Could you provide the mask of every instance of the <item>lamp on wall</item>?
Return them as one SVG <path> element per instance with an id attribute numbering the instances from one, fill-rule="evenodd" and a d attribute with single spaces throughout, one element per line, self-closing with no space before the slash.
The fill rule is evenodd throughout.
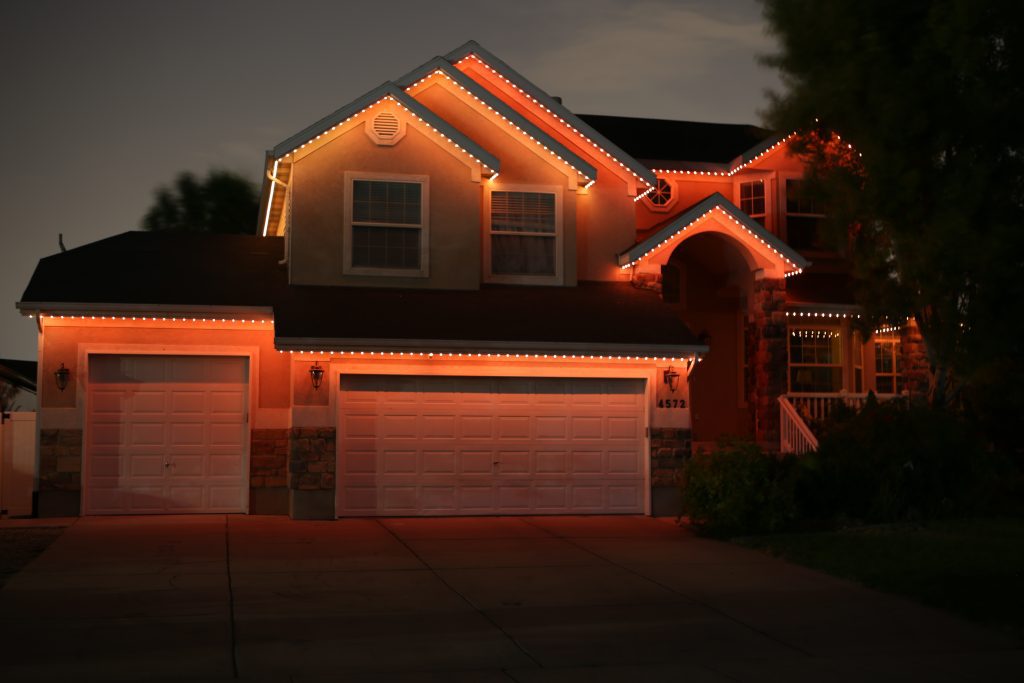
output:
<path id="1" fill-rule="evenodd" d="M 65 367 L 63 363 L 61 363 L 59 368 L 54 372 L 56 384 L 59 390 L 63 392 L 66 388 L 68 384 L 70 375 L 70 370 Z"/>
<path id="2" fill-rule="evenodd" d="M 314 363 L 309 370 L 312 385 L 315 390 L 319 389 L 321 385 L 324 374 L 324 370 L 318 363 Z"/>
<path id="3" fill-rule="evenodd" d="M 671 365 L 669 368 L 663 371 L 663 380 L 665 384 L 669 386 L 671 392 L 676 392 L 679 384 L 680 373 L 673 368 Z"/>

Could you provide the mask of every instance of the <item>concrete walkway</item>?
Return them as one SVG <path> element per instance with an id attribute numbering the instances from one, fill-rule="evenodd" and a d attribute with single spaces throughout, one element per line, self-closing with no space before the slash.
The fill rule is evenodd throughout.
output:
<path id="1" fill-rule="evenodd" d="M 786 681 L 1018 681 L 1024 671 L 1024 644 L 951 617 L 727 544 L 695 538 L 666 521 L 638 517 L 401 519 L 298 522 L 269 516 L 96 517 L 76 520 L 55 543 L 0 591 L 0 681 L 59 680 L 502 681 Z"/>

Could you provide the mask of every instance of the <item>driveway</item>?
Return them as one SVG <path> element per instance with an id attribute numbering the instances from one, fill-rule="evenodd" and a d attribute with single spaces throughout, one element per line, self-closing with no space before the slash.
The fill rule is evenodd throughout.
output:
<path id="1" fill-rule="evenodd" d="M 94 517 L 77 520 L 51 547 L 0 590 L 0 680 L 87 680 L 502 681 L 795 681 L 1017 680 L 1024 669 L 1023 643 L 897 598 L 886 596 L 728 544 L 696 538 L 668 521 L 639 517 L 365 519 L 303 523 L 273 516 Z"/>

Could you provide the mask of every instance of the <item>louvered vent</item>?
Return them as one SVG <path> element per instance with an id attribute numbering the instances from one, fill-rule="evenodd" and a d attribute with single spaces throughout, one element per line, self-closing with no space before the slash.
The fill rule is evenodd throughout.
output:
<path id="1" fill-rule="evenodd" d="M 400 124 L 398 118 L 393 113 L 387 112 L 382 112 L 375 117 L 372 124 L 375 135 L 382 140 L 392 140 L 398 135 L 400 128 Z"/>

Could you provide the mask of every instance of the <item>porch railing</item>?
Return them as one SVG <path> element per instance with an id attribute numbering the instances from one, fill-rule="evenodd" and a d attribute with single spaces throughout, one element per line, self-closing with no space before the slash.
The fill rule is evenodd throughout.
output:
<path id="1" fill-rule="evenodd" d="M 860 393 L 856 394 L 840 392 L 838 393 L 789 393 L 784 395 L 806 422 L 818 422 L 826 420 L 838 406 L 843 405 L 858 412 L 867 400 L 868 393 Z M 876 395 L 877 400 L 884 401 L 893 397 L 892 395 Z"/>
<path id="2" fill-rule="evenodd" d="M 778 398 L 780 409 L 780 449 L 782 453 L 802 454 L 818 449 L 818 441 L 816 437 L 795 407 L 785 395 Z"/>

